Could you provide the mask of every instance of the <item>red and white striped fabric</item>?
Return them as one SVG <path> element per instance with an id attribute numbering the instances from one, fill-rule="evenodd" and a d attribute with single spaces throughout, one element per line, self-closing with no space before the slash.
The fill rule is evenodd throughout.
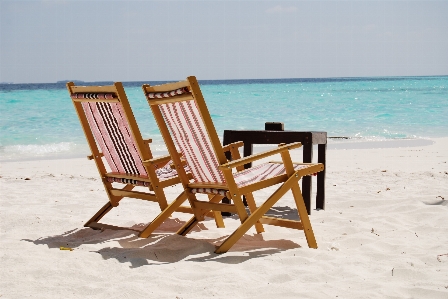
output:
<path id="1" fill-rule="evenodd" d="M 170 130 L 176 144 L 183 154 L 189 166 L 194 178 L 195 182 L 202 183 L 225 183 L 225 179 L 222 173 L 218 168 L 218 162 L 214 152 L 204 124 L 194 100 L 163 104 L 159 105 L 160 110 Z M 238 187 L 242 187 L 286 173 L 284 165 L 280 163 L 264 163 L 242 171 L 235 173 L 234 178 Z M 219 194 L 225 196 L 227 190 L 208 188 L 195 188 L 190 191 L 194 193 Z M 306 168 L 306 165 L 294 165 L 295 170 Z M 155 94 L 148 94 L 148 97 L 155 98 Z M 171 95 L 171 92 L 166 93 Z"/>
<path id="2" fill-rule="evenodd" d="M 121 103 L 93 102 L 83 102 L 82 105 L 87 119 L 96 141 L 108 164 L 111 170 L 116 173 L 139 175 L 148 177 L 137 149 L 134 139 L 131 135 L 130 127 L 123 110 Z M 169 162 L 155 170 L 157 177 L 162 181 L 177 176 L 177 170 L 170 168 L 171 160 Z M 112 99 L 117 97 L 112 93 L 77 93 L 70 96 L 75 99 Z M 151 183 L 144 181 L 131 179 L 108 177 L 107 181 L 148 187 Z"/>
<path id="3" fill-rule="evenodd" d="M 204 124 L 194 100 L 180 102 L 163 104 L 159 106 L 162 114 L 173 136 L 173 139 L 185 158 L 189 166 L 194 179 L 197 182 L 204 183 L 208 182 L 215 183 L 226 183 L 222 173 L 218 168 L 218 162 L 216 157 Z"/>
<path id="4" fill-rule="evenodd" d="M 130 130 L 128 122 L 124 115 L 123 106 L 119 103 L 91 102 L 83 102 L 82 105 L 89 123 L 98 145 L 102 152 L 112 171 L 125 174 L 147 175 Z"/>
<path id="5" fill-rule="evenodd" d="M 71 94 L 71 98 L 76 99 L 112 99 L 117 98 L 115 94 L 111 93 L 73 93 L 75 94 Z"/>
<path id="6" fill-rule="evenodd" d="M 235 181 L 238 187 L 243 187 L 257 182 L 277 176 L 285 174 L 286 172 L 284 165 L 279 163 L 262 163 L 264 164 L 257 165 L 251 168 L 235 173 L 234 176 Z M 296 171 L 300 169 L 304 169 L 310 166 L 305 165 L 301 165 L 293 164 L 294 168 Z"/>
<path id="7" fill-rule="evenodd" d="M 235 181 L 238 187 L 242 187 L 267 179 L 277 176 L 285 174 L 285 168 L 283 164 L 273 163 L 264 163 L 243 171 L 234 174 Z M 193 193 L 216 194 L 226 196 L 227 190 L 222 189 L 208 188 L 194 188 L 190 190 Z M 297 170 L 306 168 L 309 166 L 303 165 L 294 165 L 294 169 Z"/>

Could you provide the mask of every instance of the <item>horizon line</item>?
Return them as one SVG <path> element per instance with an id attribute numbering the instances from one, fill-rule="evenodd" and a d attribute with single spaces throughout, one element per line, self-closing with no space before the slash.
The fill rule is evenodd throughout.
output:
<path id="1" fill-rule="evenodd" d="M 309 77 L 287 78 L 266 78 L 226 79 L 198 79 L 199 82 L 203 82 L 212 81 L 216 82 L 233 81 L 267 81 L 290 80 L 304 81 L 315 80 L 330 80 L 353 79 L 370 79 L 393 78 L 402 78 L 425 77 L 447 77 L 448 74 L 444 75 L 413 75 L 387 76 L 383 76 L 343 77 Z M 0 85 L 38 84 L 66 84 L 67 82 L 84 83 L 107 83 L 120 82 L 124 83 L 147 82 L 174 82 L 181 81 L 177 79 L 169 80 L 145 80 L 123 81 L 104 80 L 92 81 L 87 81 L 74 79 L 72 80 L 58 80 L 54 82 L 17 83 L 9 81 L 0 82 Z"/>

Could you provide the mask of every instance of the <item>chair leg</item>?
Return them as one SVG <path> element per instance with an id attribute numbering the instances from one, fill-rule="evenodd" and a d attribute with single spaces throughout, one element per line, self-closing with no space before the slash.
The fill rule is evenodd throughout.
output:
<path id="1" fill-rule="evenodd" d="M 251 214 L 257 209 L 255 201 L 252 193 L 249 193 L 245 195 L 246 201 L 250 211 L 251 211 Z M 265 231 L 263 225 L 259 222 L 261 221 L 257 221 L 255 224 L 255 226 L 257 233 L 261 233 Z"/>
<path id="2" fill-rule="evenodd" d="M 213 211 L 213 215 L 215 220 L 216 226 L 219 228 L 223 228 L 225 227 L 222 215 L 223 214 L 219 211 Z M 209 200 L 212 200 L 214 196 L 215 195 L 208 195 Z"/>
<path id="3" fill-rule="evenodd" d="M 298 212 L 304 231 L 307 241 L 309 247 L 317 249 L 317 243 L 313 232 L 306 205 L 305 204 L 303 197 L 301 193 L 300 187 L 298 183 L 293 185 L 291 189 L 292 189 L 293 196 L 297 207 Z"/>
<path id="4" fill-rule="evenodd" d="M 90 227 L 90 224 L 93 223 L 97 222 L 107 214 L 112 208 L 116 207 L 123 197 L 121 196 L 113 196 L 109 191 L 112 187 L 111 183 L 107 182 L 105 183 L 103 182 L 104 185 L 109 198 L 109 202 L 104 205 L 93 217 L 84 224 L 85 227 Z M 122 190 L 132 190 L 135 186 L 127 184 L 129 185 L 124 186 Z M 97 229 L 97 227 L 92 227 L 93 229 Z"/>
<path id="5" fill-rule="evenodd" d="M 157 198 L 159 206 L 161 211 L 165 210 L 168 206 L 168 203 L 166 199 L 164 191 L 154 190 L 154 192 Z"/>
<path id="6" fill-rule="evenodd" d="M 297 183 L 299 178 L 292 176 L 270 196 L 263 204 L 252 213 L 215 251 L 215 253 L 225 253 L 262 217 L 287 191 L 291 189 L 293 183 Z"/>
<path id="7" fill-rule="evenodd" d="M 193 216 L 190 220 L 183 225 L 177 232 L 178 235 L 180 235 L 184 236 L 190 232 L 193 227 L 199 223 L 199 222 L 195 216 Z"/>
<path id="8" fill-rule="evenodd" d="M 113 207 L 111 203 L 109 202 L 107 202 L 93 217 L 84 224 L 85 227 L 90 227 L 90 224 L 94 222 L 97 222 L 109 212 Z"/>
<path id="9" fill-rule="evenodd" d="M 93 229 L 98 229 L 98 226 L 94 226 L 90 224 L 96 223 L 108 213 L 112 208 L 117 207 L 119 203 L 124 197 L 122 196 L 113 196 L 109 191 L 112 187 L 111 183 L 107 182 L 108 183 L 104 183 L 109 199 L 109 202 L 104 205 L 93 217 L 84 224 L 85 227 L 90 227 Z M 122 188 L 122 190 L 129 191 L 133 189 L 135 187 L 132 185 L 128 184 Z"/>
<path id="10" fill-rule="evenodd" d="M 197 219 L 199 218 L 203 219 L 202 218 L 209 213 L 210 210 L 201 210 L 198 215 L 195 209 L 194 210 L 195 216 L 194 216 L 185 224 L 178 230 L 177 234 L 184 236 L 197 224 L 201 221 Z M 213 196 L 211 197 L 213 198 L 209 198 L 209 201 L 215 203 L 221 201 L 223 198 L 223 196 L 217 195 Z M 222 227 L 224 227 L 224 225 L 223 220 L 221 215 L 218 216 L 220 216 L 217 221 L 215 217 L 215 220 L 218 226 L 218 222 L 221 221 L 222 223 Z M 216 218 L 216 213 L 214 213 L 214 214 Z"/>
<path id="11" fill-rule="evenodd" d="M 224 223 L 223 218 L 220 211 L 213 211 L 213 215 L 214 215 L 215 222 L 218 228 L 223 228 L 225 227 Z"/>
<path id="12" fill-rule="evenodd" d="M 168 218 L 169 218 L 174 211 L 178 208 L 179 208 L 182 203 L 188 198 L 187 193 L 183 192 L 165 209 L 146 227 L 140 232 L 139 237 L 144 238 L 146 238 L 158 227 Z"/>

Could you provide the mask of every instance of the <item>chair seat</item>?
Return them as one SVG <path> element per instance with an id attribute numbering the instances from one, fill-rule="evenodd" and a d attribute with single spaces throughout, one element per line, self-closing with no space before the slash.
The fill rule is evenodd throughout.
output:
<path id="1" fill-rule="evenodd" d="M 177 172 L 175 169 L 171 168 L 172 161 L 170 161 L 163 167 L 159 168 L 155 170 L 157 176 L 160 181 L 168 180 L 177 176 Z M 107 177 L 107 181 L 112 183 L 114 182 L 126 184 L 131 184 L 137 186 L 141 186 L 148 187 L 152 184 L 148 181 L 144 181 L 144 180 L 125 178 L 117 177 Z M 187 173 L 189 172 L 189 168 L 186 164 L 184 167 Z M 146 176 L 140 176 L 144 179 L 150 179 Z M 125 176 L 127 174 L 121 174 Z"/>
<path id="2" fill-rule="evenodd" d="M 111 183 L 117 182 L 115 183 L 129 184 L 137 186 L 141 186 L 148 187 L 152 184 L 150 182 L 137 180 L 133 179 L 125 178 L 111 177 L 107 177 L 106 180 Z"/>
<path id="3" fill-rule="evenodd" d="M 234 174 L 234 178 L 236 183 L 239 188 L 255 183 L 277 176 L 282 175 L 286 173 L 284 165 L 279 163 L 264 163 L 255 166 L 251 168 L 238 172 Z M 309 167 L 308 165 L 293 164 L 295 170 L 303 169 Z"/>
<path id="4" fill-rule="evenodd" d="M 284 165 L 279 163 L 262 163 L 264 164 L 257 165 L 251 168 L 235 173 L 234 176 L 235 181 L 238 187 L 242 187 L 264 180 L 277 176 L 282 175 L 286 173 Z M 225 196 L 228 190 L 212 188 L 193 188 L 190 190 L 192 193 L 213 194 L 219 194 Z M 309 165 L 293 164 L 295 170 L 306 169 Z"/>

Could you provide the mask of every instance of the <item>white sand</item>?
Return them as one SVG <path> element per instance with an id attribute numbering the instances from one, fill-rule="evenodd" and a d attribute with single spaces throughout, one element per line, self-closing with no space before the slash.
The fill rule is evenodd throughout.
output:
<path id="1" fill-rule="evenodd" d="M 326 210 L 312 212 L 311 218 L 319 249 L 309 249 L 302 231 L 266 226 L 266 232 L 258 236 L 252 230 L 226 254 L 214 254 L 214 242 L 218 242 L 238 225 L 236 218 L 226 218 L 227 229 L 216 229 L 213 220 L 207 220 L 201 228 L 184 237 L 172 233 L 189 215 L 176 214 L 148 239 L 138 239 L 133 231 L 96 231 L 82 226 L 107 200 L 93 162 L 84 159 L 14 162 L 2 163 L 0 174 L 0 225 L 0 298 L 292 298 L 448 298 L 448 138 L 436 139 L 434 145 L 400 148 L 333 150 L 327 151 Z M 105 217 L 104 222 L 117 225 L 136 226 L 149 221 L 156 215 L 158 204 L 125 198 L 120 205 Z M 277 204 L 279 213 L 287 213 L 294 203 L 289 193 Z M 179 187 L 168 188 L 168 195 L 172 200 L 180 191 Z M 59 246 L 72 247 L 73 251 L 62 251 Z M 260 191 L 259 197 L 268 194 Z"/>

